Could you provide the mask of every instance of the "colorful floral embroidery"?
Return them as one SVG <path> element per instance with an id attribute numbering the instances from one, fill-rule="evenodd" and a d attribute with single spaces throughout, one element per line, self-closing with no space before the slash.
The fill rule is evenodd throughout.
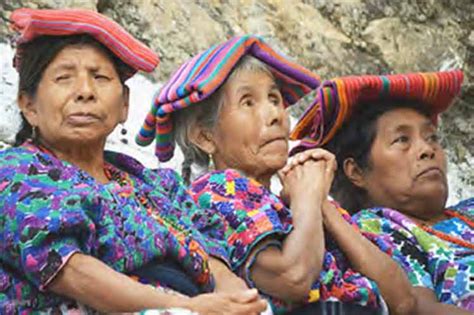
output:
<path id="1" fill-rule="evenodd" d="M 144 265 L 168 259 L 178 262 L 186 273 L 199 285 L 202 291 L 210 291 L 213 287 L 213 281 L 208 267 L 207 252 L 225 259 L 220 245 L 212 243 L 191 227 L 191 219 L 186 216 L 187 211 L 196 212 L 196 206 L 179 177 L 173 170 L 154 170 L 146 169 L 134 159 L 118 153 L 106 153 L 107 170 L 112 180 L 106 184 L 100 184 L 85 172 L 66 162 L 59 160 L 30 143 L 0 152 L 0 245 L 0 313 L 27 313 L 33 310 L 41 310 L 73 302 L 44 289 L 74 253 L 79 252 L 96 257 L 117 271 L 130 275 Z M 148 279 L 139 279 L 146 283 Z"/>
<path id="2" fill-rule="evenodd" d="M 291 212 L 281 201 L 277 196 L 273 194 L 257 181 L 248 178 L 233 170 L 226 170 L 209 173 L 197 179 L 191 186 L 191 193 L 199 207 L 205 210 L 212 223 L 208 225 L 197 225 L 201 232 L 226 246 L 229 260 L 233 269 L 245 278 L 251 263 L 246 263 L 250 252 L 261 240 L 271 238 L 281 243 L 282 239 L 291 232 L 292 226 Z M 331 240 L 327 240 L 322 272 L 320 274 L 319 280 L 315 282 L 308 298 L 308 302 L 320 300 L 336 300 L 374 307 L 379 306 L 379 292 L 375 283 L 369 279 L 350 269 L 344 256 Z M 276 313 L 284 313 L 292 305 L 271 298 L 272 306 Z M 248 285 L 254 285 L 250 280 Z M 345 218 L 350 218 L 346 213 Z"/>
<path id="3" fill-rule="evenodd" d="M 422 286 L 434 290 L 440 302 L 457 305 L 469 310 L 474 310 L 474 250 L 442 239 L 424 230 L 412 220 L 399 212 L 388 208 L 374 208 L 362 210 L 352 217 L 360 228 L 375 243 L 383 250 L 392 256 L 406 272 L 413 286 Z M 432 226 L 434 230 L 472 244 L 474 240 L 474 232 L 468 223 L 457 217 L 451 217 Z M 474 197 L 449 208 L 472 220 L 474 213 Z"/>

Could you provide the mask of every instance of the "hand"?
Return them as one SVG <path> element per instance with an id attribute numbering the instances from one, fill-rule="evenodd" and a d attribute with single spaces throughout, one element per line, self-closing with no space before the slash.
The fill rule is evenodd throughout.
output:
<path id="1" fill-rule="evenodd" d="M 340 232 L 347 234 L 347 229 L 353 229 L 359 234 L 358 230 L 353 227 L 351 222 L 350 215 L 348 214 L 343 215 L 333 202 L 327 200 L 323 202 L 322 211 L 323 222 L 324 226 L 329 233 L 335 238 L 338 236 L 334 234 Z"/>
<path id="2" fill-rule="evenodd" d="M 337 165 L 334 154 L 322 149 L 314 149 L 306 151 L 295 156 L 293 160 L 278 173 L 283 187 L 281 194 L 281 198 L 288 204 L 296 198 L 317 198 L 321 202 L 327 199 Z"/>
<path id="3" fill-rule="evenodd" d="M 302 165 L 309 160 L 313 160 L 317 161 L 322 159 L 332 164 L 329 166 L 333 166 L 335 172 L 337 169 L 337 164 L 335 156 L 330 152 L 326 150 L 319 148 L 315 148 L 317 149 L 312 149 L 301 152 L 297 154 L 290 159 L 288 163 L 281 171 L 283 174 L 287 174 L 291 169 L 298 165 Z"/>
<path id="4" fill-rule="evenodd" d="M 201 315 L 237 315 L 258 314 L 264 311 L 267 307 L 267 302 L 259 297 L 257 289 L 253 289 L 234 293 L 218 293 L 202 294 L 190 299 L 186 307 L 192 311 L 196 312 Z"/>

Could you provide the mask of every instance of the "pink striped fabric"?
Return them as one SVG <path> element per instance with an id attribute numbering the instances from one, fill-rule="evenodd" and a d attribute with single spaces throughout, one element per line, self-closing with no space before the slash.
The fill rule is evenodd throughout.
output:
<path id="1" fill-rule="evenodd" d="M 213 46 L 182 64 L 154 98 L 151 108 L 136 139 L 137 144 L 144 146 L 148 145 L 155 140 L 155 153 L 161 162 L 169 160 L 173 155 L 175 144 L 172 134 L 173 127 L 171 117 L 172 113 L 204 100 L 214 93 L 228 78 L 237 64 L 244 56 L 249 55 L 259 60 L 267 65 L 279 83 L 285 106 L 293 105 L 302 97 L 319 86 L 320 82 L 319 76 L 274 50 L 259 37 L 254 35 L 247 35 L 234 37 L 223 43 Z"/>
<path id="2" fill-rule="evenodd" d="M 99 13 L 90 10 L 78 9 L 67 9 L 55 10 L 22 8 L 14 11 L 10 18 L 11 25 L 12 30 L 18 33 L 15 39 L 18 45 L 28 42 L 37 37 L 45 35 L 54 36 L 63 36 L 81 34 L 88 34 L 107 47 L 113 53 L 124 62 L 132 68 L 135 72 L 128 74 L 130 77 L 138 71 L 152 72 L 159 62 L 159 58 L 151 49 L 136 39 L 118 24 Z M 14 62 L 14 66 L 17 67 L 21 64 L 21 51 L 17 51 Z"/>

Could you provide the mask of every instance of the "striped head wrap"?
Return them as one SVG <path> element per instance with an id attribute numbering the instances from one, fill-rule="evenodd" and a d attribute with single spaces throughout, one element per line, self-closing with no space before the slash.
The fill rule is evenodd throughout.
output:
<path id="1" fill-rule="evenodd" d="M 301 139 L 300 143 L 292 150 L 292 154 L 306 149 L 323 146 L 331 140 L 344 123 L 349 119 L 356 105 L 360 103 L 389 98 L 419 101 L 428 106 L 433 116 L 433 120 L 436 124 L 438 115 L 448 108 L 460 91 L 464 73 L 460 70 L 443 72 L 398 74 L 394 75 L 366 75 L 341 77 L 326 81 L 317 89 L 315 100 L 302 115 L 290 135 L 290 139 L 295 140 Z"/>
<path id="2" fill-rule="evenodd" d="M 175 111 L 182 109 L 207 98 L 221 86 L 229 76 L 238 62 L 246 55 L 251 55 L 267 65 L 279 84 L 285 106 L 289 106 L 297 102 L 300 98 L 319 86 L 319 77 L 303 67 L 291 61 L 284 56 L 276 52 L 259 37 L 247 35 L 239 37 L 235 37 L 224 43 L 216 45 L 197 55 L 180 66 L 177 70 L 154 98 L 151 109 L 147 115 L 143 125 L 136 138 L 136 142 L 140 145 L 145 146 L 156 140 L 156 148 L 155 153 L 159 160 L 164 162 L 170 159 L 173 155 L 175 143 L 172 137 L 172 129 L 171 114 Z"/>
<path id="3" fill-rule="evenodd" d="M 54 10 L 22 8 L 14 11 L 10 17 L 10 25 L 13 31 L 18 33 L 14 39 L 17 45 L 20 45 L 31 41 L 37 37 L 46 35 L 51 36 L 64 36 L 81 34 L 85 34 L 89 35 L 104 45 L 116 56 L 133 69 L 133 73 L 127 73 L 127 78 L 131 77 L 139 70 L 147 72 L 151 72 L 158 65 L 159 61 L 158 56 L 148 47 L 136 39 L 115 22 L 96 12 L 90 10 L 78 9 L 68 9 Z M 14 59 L 14 67 L 18 69 L 21 63 L 21 49 L 17 49 Z"/>

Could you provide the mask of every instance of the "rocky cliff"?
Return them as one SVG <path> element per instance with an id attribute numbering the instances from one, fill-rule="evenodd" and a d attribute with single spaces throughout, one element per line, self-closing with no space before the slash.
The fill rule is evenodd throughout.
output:
<path id="1" fill-rule="evenodd" d="M 280 50 L 325 78 L 350 74 L 445 70 L 460 67 L 464 69 L 466 77 L 462 95 L 455 106 L 442 117 L 441 128 L 443 142 L 448 151 L 450 166 L 451 201 L 474 195 L 474 2 L 470 0 L 298 0 L 212 0 L 205 1 L 175 0 L 45 0 L 23 1 L 3 0 L 0 4 L 0 18 L 6 22 L 11 11 L 22 6 L 42 8 L 57 7 L 82 7 L 95 9 L 114 19 L 158 52 L 162 61 L 160 68 L 148 79 L 152 82 L 160 82 L 169 76 L 177 64 L 211 45 L 238 34 L 255 33 L 263 36 Z M 0 81 L 1 112 L 10 117 L 14 111 L 14 75 L 8 74 L 6 62 L 9 47 L 3 47 L 2 51 L 2 74 Z M 3 119 L 0 125 L 0 140 L 5 142 L 14 128 L 10 119 Z M 9 40 L 6 23 L 0 23 L 0 41 L 8 44 Z M 293 115 L 299 115 L 303 105 L 293 109 Z"/>

